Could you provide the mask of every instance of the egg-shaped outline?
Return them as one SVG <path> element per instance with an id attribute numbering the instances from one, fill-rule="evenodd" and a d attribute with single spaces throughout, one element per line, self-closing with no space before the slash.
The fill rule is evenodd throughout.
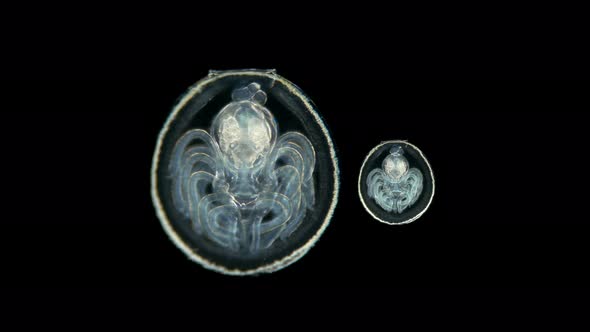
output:
<path id="1" fill-rule="evenodd" d="M 340 182 L 338 162 L 333 142 L 328 130 L 314 106 L 312 101 L 294 84 L 276 73 L 275 69 L 269 70 L 248 69 L 241 70 L 210 71 L 209 75 L 192 85 L 176 105 L 166 120 L 158 136 L 151 169 L 151 194 L 156 213 L 165 232 L 176 246 L 191 260 L 210 270 L 229 275 L 241 276 L 275 272 L 292 264 L 304 256 L 319 239 L 329 224 L 334 212 L 338 199 Z M 158 194 L 157 177 L 158 167 L 163 140 L 176 116 L 193 97 L 200 92 L 203 88 L 219 79 L 228 76 L 257 76 L 269 78 L 284 85 L 289 91 L 300 99 L 319 125 L 321 130 L 325 136 L 329 147 L 329 151 L 333 169 L 334 188 L 332 194 L 332 201 L 322 224 L 311 238 L 301 246 L 285 257 L 252 269 L 229 269 L 224 266 L 211 261 L 195 252 L 175 231 L 165 212 Z"/>
<path id="2" fill-rule="evenodd" d="M 358 180 L 358 194 L 360 198 L 362 204 L 366 211 L 375 219 L 379 221 L 388 225 L 401 225 L 410 223 L 414 221 L 423 215 L 429 207 L 432 202 L 434 196 L 435 190 L 435 180 L 433 172 L 430 164 L 428 160 L 419 148 L 405 140 L 390 140 L 388 141 L 384 141 L 372 149 L 366 156 L 360 169 Z M 392 144 L 396 143 L 402 143 L 407 145 L 411 147 L 418 152 L 420 156 L 425 162 L 428 167 L 429 172 L 432 180 L 432 192 L 429 198 L 428 202 L 423 209 L 411 218 L 402 222 L 389 222 L 378 217 L 370 210 L 366 204 L 362 194 L 362 183 L 363 181 L 362 176 L 365 165 L 370 156 L 374 154 L 378 149 L 385 145 Z"/>

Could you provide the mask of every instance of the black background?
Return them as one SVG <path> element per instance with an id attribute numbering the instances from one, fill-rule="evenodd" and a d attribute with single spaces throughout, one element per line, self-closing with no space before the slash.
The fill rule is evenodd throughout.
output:
<path id="1" fill-rule="evenodd" d="M 151 24 L 138 26 L 127 22 L 128 17 L 46 24 L 28 31 L 12 26 L 3 44 L 0 95 L 2 115 L 3 214 L 0 233 L 1 287 L 33 295 L 40 288 L 60 288 L 47 302 L 49 308 L 62 294 L 78 294 L 82 288 L 116 289 L 103 299 L 108 306 L 120 301 L 119 288 L 140 288 L 139 302 L 152 296 L 157 288 L 171 288 L 176 297 L 197 303 L 208 293 L 216 308 L 225 309 L 228 296 L 252 291 L 252 297 L 236 296 L 231 306 L 249 305 L 246 299 L 257 298 L 280 311 L 280 304 L 295 293 L 308 302 L 322 298 L 345 299 L 352 291 L 328 293 L 327 288 L 362 287 L 368 303 L 394 288 L 384 299 L 398 304 L 397 290 L 424 288 L 493 288 L 587 288 L 590 273 L 586 271 L 589 249 L 587 215 L 587 138 L 588 82 L 562 81 L 566 78 L 588 78 L 580 41 L 554 33 L 554 29 L 514 32 L 496 37 L 496 31 L 472 30 L 470 25 L 448 30 L 397 29 L 386 20 L 348 20 L 340 27 L 321 22 L 325 29 L 300 29 L 310 23 L 307 15 L 303 21 L 281 22 L 215 35 L 196 33 L 203 24 L 196 13 L 186 37 L 163 32 L 161 19 L 143 18 Z M 298 262 L 276 273 L 254 277 L 231 277 L 211 272 L 188 260 L 166 237 L 154 212 L 149 192 L 150 167 L 157 134 L 177 99 L 209 69 L 275 68 L 278 73 L 298 85 L 316 104 L 330 130 L 337 149 L 341 173 L 340 199 L 331 224 L 314 248 Z M 372 219 L 363 209 L 357 193 L 357 176 L 366 154 L 382 140 L 405 139 L 419 147 L 429 159 L 437 181 L 433 203 L 422 217 L 409 225 L 387 226 Z M 408 305 L 421 308 L 425 304 L 418 299 Z M 448 305 L 447 296 L 436 305 Z M 93 301 L 81 296 L 81 303 Z"/>
<path id="2" fill-rule="evenodd" d="M 586 84 L 565 82 L 464 82 L 396 80 L 387 73 L 353 74 L 338 78 L 321 71 L 299 71 L 297 67 L 270 62 L 277 71 L 300 86 L 313 99 L 331 131 L 336 146 L 341 172 L 340 199 L 330 226 L 315 247 L 297 263 L 279 272 L 255 277 L 230 277 L 211 272 L 188 260 L 165 236 L 153 209 L 149 190 L 151 160 L 157 134 L 175 101 L 189 85 L 207 73 L 207 63 L 180 71 L 171 79 L 34 80 L 3 82 L 4 100 L 9 100 L 10 111 L 4 115 L 4 153 L 11 171 L 5 173 L 7 182 L 15 184 L 7 193 L 16 213 L 2 219 L 3 286 L 27 287 L 136 287 L 264 287 L 353 286 L 357 287 L 454 286 L 587 286 L 588 222 L 583 212 L 586 196 L 583 191 L 587 168 L 581 158 L 586 153 L 584 136 L 586 125 L 581 110 L 586 108 Z M 357 193 L 357 176 L 366 153 L 382 140 L 407 139 L 423 151 L 431 163 L 437 183 L 435 197 L 429 210 L 413 224 L 390 227 L 374 220 L 364 211 Z"/>

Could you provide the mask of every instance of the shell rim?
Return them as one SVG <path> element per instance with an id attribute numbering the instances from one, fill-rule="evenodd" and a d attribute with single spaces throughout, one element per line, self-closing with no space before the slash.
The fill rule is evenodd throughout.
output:
<path id="1" fill-rule="evenodd" d="M 338 162 L 334 145 L 328 129 L 309 98 L 304 95 L 301 89 L 291 82 L 277 74 L 275 70 L 266 70 L 248 69 L 246 70 L 231 70 L 219 71 L 211 70 L 208 75 L 191 86 L 176 104 L 168 117 L 159 133 L 152 162 L 151 175 L 151 196 L 160 224 L 172 242 L 191 260 L 210 270 L 229 275 L 241 276 L 275 272 L 292 264 L 304 256 L 319 239 L 329 224 L 333 216 L 338 199 L 339 189 L 339 171 Z M 334 188 L 332 194 L 332 201 L 322 224 L 312 237 L 301 246 L 295 249 L 285 257 L 252 269 L 230 269 L 220 264 L 215 263 L 196 253 L 174 230 L 168 218 L 158 195 L 157 174 L 163 140 L 169 129 L 170 125 L 182 108 L 205 86 L 220 78 L 234 75 L 241 76 L 259 76 L 266 77 L 283 84 L 289 91 L 300 99 L 319 125 L 322 132 L 327 140 L 333 168 Z"/>
<path id="2" fill-rule="evenodd" d="M 430 164 L 428 160 L 423 153 L 418 147 L 411 143 L 406 140 L 390 140 L 388 141 L 383 141 L 371 150 L 367 155 L 364 160 L 359 173 L 358 182 L 358 193 L 362 204 L 366 211 L 375 219 L 382 223 L 389 225 L 401 225 L 408 224 L 418 219 L 424 214 L 431 204 L 434 196 L 435 190 L 435 178 Z M 430 196 L 429 200 L 425 207 L 413 217 L 407 220 L 400 222 L 390 222 L 382 219 L 378 217 L 370 210 L 366 204 L 362 194 L 361 188 L 362 184 L 362 176 L 365 165 L 370 156 L 374 154 L 378 149 L 387 144 L 391 144 L 393 143 L 403 143 L 408 145 L 415 149 L 420 155 L 425 162 L 427 166 L 432 179 L 432 192 Z"/>

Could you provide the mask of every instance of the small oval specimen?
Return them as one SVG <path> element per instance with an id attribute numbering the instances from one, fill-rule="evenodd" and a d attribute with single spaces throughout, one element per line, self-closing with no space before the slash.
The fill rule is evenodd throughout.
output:
<path id="1" fill-rule="evenodd" d="M 338 168 L 332 141 L 325 126 L 308 98 L 294 85 L 272 71 L 250 70 L 211 72 L 209 76 L 195 84 L 173 110 L 159 136 L 152 167 L 152 195 L 156 210 L 164 228 L 175 244 L 192 259 L 206 267 L 222 273 L 240 275 L 275 271 L 292 263 L 304 255 L 319 237 L 328 224 L 337 200 L 338 186 Z"/>
<path id="2" fill-rule="evenodd" d="M 404 224 L 414 221 L 424 213 L 429 206 L 434 194 L 434 179 L 430 165 L 420 150 L 410 143 L 403 141 L 390 141 L 382 143 L 373 149 L 365 159 L 359 177 L 359 194 L 364 207 L 375 219 L 388 224 Z"/>

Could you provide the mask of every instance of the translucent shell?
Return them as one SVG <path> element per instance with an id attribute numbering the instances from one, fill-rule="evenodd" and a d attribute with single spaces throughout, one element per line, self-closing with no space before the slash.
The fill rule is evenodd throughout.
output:
<path id="1" fill-rule="evenodd" d="M 410 143 L 403 141 L 389 141 L 382 143 L 373 149 L 365 159 L 359 175 L 358 187 L 359 195 L 364 207 L 375 219 L 388 224 L 404 224 L 414 221 L 424 213 L 431 203 L 434 193 L 434 177 L 430 165 L 420 150 Z"/>
<path id="2" fill-rule="evenodd" d="M 294 262 L 305 254 L 318 239 L 329 223 L 337 200 L 338 188 L 338 168 L 333 144 L 326 128 L 309 99 L 294 85 L 271 70 L 239 70 L 233 71 L 213 72 L 190 89 L 173 110 L 158 138 L 152 169 L 152 196 L 156 210 L 164 229 L 176 245 L 193 260 L 208 268 L 222 273 L 240 275 L 276 271 Z"/>

